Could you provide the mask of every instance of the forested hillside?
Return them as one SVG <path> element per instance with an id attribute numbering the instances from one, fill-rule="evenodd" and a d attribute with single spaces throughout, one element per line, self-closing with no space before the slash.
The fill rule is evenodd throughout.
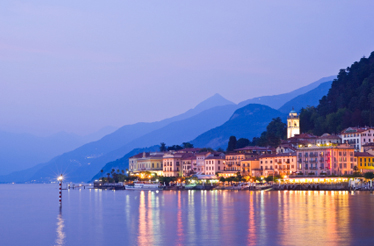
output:
<path id="1" fill-rule="evenodd" d="M 369 58 L 363 58 L 358 62 L 354 63 L 345 69 L 341 69 L 336 80 L 334 80 L 328 94 L 321 99 L 318 107 L 309 107 L 301 110 L 300 118 L 301 132 L 310 132 L 320 136 L 323 132 L 338 133 L 344 129 L 351 126 L 372 126 L 374 123 L 374 112 L 373 108 L 374 104 L 374 52 L 372 52 Z"/>

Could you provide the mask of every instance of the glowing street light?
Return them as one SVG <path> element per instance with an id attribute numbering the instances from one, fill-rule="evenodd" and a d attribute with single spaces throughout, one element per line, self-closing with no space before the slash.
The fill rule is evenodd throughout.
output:
<path id="1" fill-rule="evenodd" d="M 62 182 L 63 178 L 62 174 L 58 177 L 59 185 L 59 205 L 61 208 L 62 204 Z"/>

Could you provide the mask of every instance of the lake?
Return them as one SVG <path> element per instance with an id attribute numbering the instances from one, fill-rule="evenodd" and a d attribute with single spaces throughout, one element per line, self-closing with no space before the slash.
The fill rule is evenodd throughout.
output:
<path id="1" fill-rule="evenodd" d="M 328 191 L 106 191 L 90 189 L 63 191 L 63 203 L 61 211 L 58 204 L 58 184 L 44 185 L 40 184 L 16 185 L 0 185 L 0 245 L 157 245 L 320 245 L 374 245 L 374 196 L 368 192 Z"/>

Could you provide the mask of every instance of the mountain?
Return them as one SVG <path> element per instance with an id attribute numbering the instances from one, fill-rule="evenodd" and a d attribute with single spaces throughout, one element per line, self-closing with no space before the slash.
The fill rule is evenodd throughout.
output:
<path id="1" fill-rule="evenodd" d="M 189 140 L 212 128 L 216 127 L 224 123 L 232 114 L 236 110 L 236 105 L 228 105 L 224 106 L 219 106 L 204 111 L 199 114 L 184 120 L 173 122 L 166 126 L 146 134 L 130 142 L 124 144 L 118 148 L 98 156 L 87 157 L 84 159 L 79 156 L 74 156 L 75 152 L 63 154 L 59 158 L 55 158 L 46 165 L 37 171 L 30 179 L 35 180 L 38 182 L 48 182 L 48 180 L 53 179 L 55 174 L 61 170 L 67 173 L 69 180 L 75 182 L 86 181 L 90 180 L 95 174 L 99 172 L 104 165 L 109 162 L 122 157 L 135 148 L 141 148 L 158 144 L 161 142 L 165 142 L 169 145 L 176 144 L 180 144 Z"/>
<path id="2" fill-rule="evenodd" d="M 279 108 L 279 111 L 286 114 L 290 112 L 293 107 L 296 112 L 299 112 L 302 108 L 306 108 L 308 106 L 316 106 L 319 104 L 319 100 L 324 96 L 327 95 L 328 92 L 331 87 L 332 81 L 328 81 L 328 82 L 321 83 L 318 87 L 304 94 L 298 96 L 292 99 Z"/>
<path id="3" fill-rule="evenodd" d="M 235 136 L 238 138 L 246 138 L 251 139 L 256 136 L 258 136 L 264 131 L 265 131 L 268 124 L 273 118 L 280 117 L 284 119 L 286 118 L 286 114 L 284 114 L 268 106 L 257 104 L 250 104 L 236 110 L 230 118 L 230 119 L 220 126 L 212 129 L 200 135 L 190 142 L 196 147 L 209 147 L 216 148 L 221 147 L 225 148 L 227 144 L 228 140 L 230 136 Z"/>
<path id="4" fill-rule="evenodd" d="M 259 104 L 266 105 L 272 108 L 277 109 L 278 109 L 280 105 L 283 105 L 291 99 L 308 92 L 318 87 L 320 84 L 325 82 L 334 80 L 337 76 L 328 76 L 330 77 L 325 77 L 306 86 L 300 88 L 291 92 L 272 96 L 266 96 L 258 97 L 246 100 L 238 104 L 239 108 L 249 104 Z"/>
<path id="5" fill-rule="evenodd" d="M 89 142 L 95 141 L 113 131 L 113 127 L 107 127 L 96 132 L 86 136 L 80 136 L 72 133 L 60 132 L 50 136 L 42 137 L 24 133 L 13 133 L 2 131 L 0 131 L 0 165 L 1 163 L 0 175 L 5 175 L 15 171 L 23 170 L 34 166 L 40 163 L 47 162 L 52 158 L 65 152 L 73 150 L 80 146 Z"/>
<path id="6" fill-rule="evenodd" d="M 361 58 L 359 62 L 354 62 L 351 66 L 340 70 L 336 80 L 334 80 L 327 95 L 322 97 L 317 107 L 310 107 L 301 111 L 300 118 L 301 131 L 306 132 L 310 132 L 319 135 L 325 132 L 332 133 L 340 133 L 343 129 L 354 126 L 373 126 L 374 122 L 374 52 L 367 58 Z"/>
<path id="7" fill-rule="evenodd" d="M 133 149 L 138 147 L 140 148 L 157 144 L 166 140 L 168 144 L 179 143 L 189 140 L 191 136 L 197 136 L 203 132 L 211 128 L 219 125 L 226 121 L 230 116 L 237 106 L 233 103 L 216 94 L 201 103 L 194 108 L 180 115 L 160 121 L 151 123 L 139 123 L 124 126 L 112 133 L 103 137 L 99 140 L 86 144 L 72 151 L 62 154 L 43 164 L 32 176 L 26 180 L 22 179 L 15 179 L 10 182 L 25 182 L 29 180 L 36 180 L 36 182 L 48 182 L 53 179 L 57 172 L 66 172 L 70 180 L 75 182 L 88 180 L 100 170 L 105 163 L 119 158 L 123 156 Z M 12 175 L 8 176 L 0 176 L 0 182 L 9 182 L 9 177 L 15 177 Z M 203 110 L 213 106 L 215 106 L 211 109 Z M 19 174 L 20 178 L 26 175 Z M 29 170 L 24 171 L 30 174 Z"/>

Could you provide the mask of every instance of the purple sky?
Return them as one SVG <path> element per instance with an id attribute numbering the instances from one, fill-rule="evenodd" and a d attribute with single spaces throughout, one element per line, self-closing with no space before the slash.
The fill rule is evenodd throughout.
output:
<path id="1" fill-rule="evenodd" d="M 374 1 L 347 1 L 343 0 L 327 1 L 177 1 L 72 1 L 33 1 L 1 0 L 0 8 L 0 130 L 31 133 L 44 135 L 62 131 L 87 134 L 109 125 L 117 127 L 141 121 L 155 121 L 184 112 L 206 98 L 218 93 L 236 103 L 253 97 L 287 92 L 315 81 L 325 76 L 336 75 L 339 69 L 349 66 L 352 62 L 370 54 L 374 49 Z"/>

